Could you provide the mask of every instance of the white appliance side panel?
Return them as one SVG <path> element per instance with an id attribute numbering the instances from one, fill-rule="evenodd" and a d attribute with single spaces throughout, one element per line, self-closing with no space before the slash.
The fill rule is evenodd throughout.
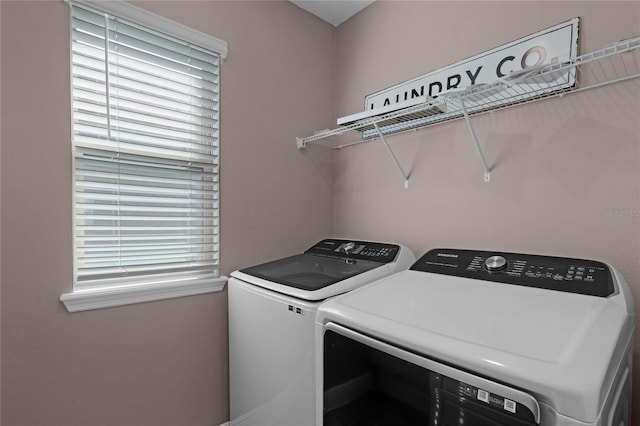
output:
<path id="1" fill-rule="evenodd" d="M 230 407 L 231 425 L 255 426 L 279 425 L 304 426 L 314 424 L 315 395 L 313 385 L 315 364 L 314 357 L 314 323 L 317 304 L 300 301 L 249 285 L 231 277 L 229 281 L 229 335 L 230 379 Z"/>

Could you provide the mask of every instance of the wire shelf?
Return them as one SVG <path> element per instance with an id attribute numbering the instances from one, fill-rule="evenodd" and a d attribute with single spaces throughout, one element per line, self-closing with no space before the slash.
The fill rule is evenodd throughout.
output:
<path id="1" fill-rule="evenodd" d="M 640 77 L 640 37 L 635 37 L 597 51 L 579 56 L 569 61 L 541 66 L 514 72 L 490 84 L 471 86 L 463 90 L 442 93 L 436 98 L 417 105 L 350 123 L 332 130 L 326 130 L 305 138 L 297 138 L 297 148 L 304 148 L 307 144 L 354 131 L 362 131 L 362 139 L 366 140 L 464 117 L 467 119 L 471 115 L 555 96 L 560 96 L 631 80 Z M 350 143 L 335 146 L 336 149 L 354 144 Z"/>

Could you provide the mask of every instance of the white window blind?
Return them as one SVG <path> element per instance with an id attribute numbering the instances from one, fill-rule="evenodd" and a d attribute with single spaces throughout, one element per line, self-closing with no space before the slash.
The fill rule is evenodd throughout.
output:
<path id="1" fill-rule="evenodd" d="M 75 266 L 74 289 L 89 289 L 135 284 L 205 280 L 219 277 L 219 203 L 219 54 L 83 5 L 72 4 L 72 115 L 73 121 Z"/>

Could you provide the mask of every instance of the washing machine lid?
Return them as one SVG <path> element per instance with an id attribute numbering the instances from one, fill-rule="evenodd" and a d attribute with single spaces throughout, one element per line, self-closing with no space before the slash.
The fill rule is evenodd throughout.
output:
<path id="1" fill-rule="evenodd" d="M 323 256 L 311 253 L 304 253 L 242 269 L 240 271 L 251 276 L 283 285 L 307 291 L 314 291 L 353 277 L 366 271 L 379 267 L 383 263 L 363 260 L 347 260 L 343 258 Z"/>
<path id="2" fill-rule="evenodd" d="M 634 313 L 629 291 L 617 273 L 612 270 L 614 293 L 607 297 L 595 296 L 528 286 L 512 285 L 497 281 L 476 279 L 441 273 L 407 270 L 382 279 L 370 285 L 326 302 L 319 308 L 318 321 L 322 324 L 333 322 L 428 357 L 448 363 L 527 391 L 562 415 L 585 422 L 594 422 L 599 414 L 618 366 L 633 335 Z M 459 271 L 454 259 L 444 256 L 440 258 L 441 267 Z"/>
<path id="3" fill-rule="evenodd" d="M 232 273 L 232 276 L 254 285 L 306 300 L 322 300 L 343 293 L 361 285 L 387 275 L 398 268 L 407 269 L 415 259 L 409 250 L 399 245 L 394 244 L 334 239 L 324 239 L 303 253 L 241 269 Z"/>

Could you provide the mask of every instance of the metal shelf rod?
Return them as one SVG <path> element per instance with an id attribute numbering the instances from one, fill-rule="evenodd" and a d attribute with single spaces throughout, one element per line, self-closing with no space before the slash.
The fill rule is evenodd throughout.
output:
<path id="1" fill-rule="evenodd" d="M 486 161 L 481 148 L 478 141 L 474 128 L 472 124 L 464 102 L 461 98 L 460 101 L 465 120 L 474 143 L 477 152 L 480 158 L 481 163 L 484 170 L 484 182 L 490 182 L 490 170 L 487 165 Z"/>
<path id="2" fill-rule="evenodd" d="M 403 178 L 404 184 L 404 189 L 408 188 L 409 177 L 404 171 L 399 161 L 393 152 L 391 148 L 386 140 L 377 123 L 374 122 L 374 126 L 377 131 L 379 136 L 388 152 L 394 161 L 396 166 Z"/>

